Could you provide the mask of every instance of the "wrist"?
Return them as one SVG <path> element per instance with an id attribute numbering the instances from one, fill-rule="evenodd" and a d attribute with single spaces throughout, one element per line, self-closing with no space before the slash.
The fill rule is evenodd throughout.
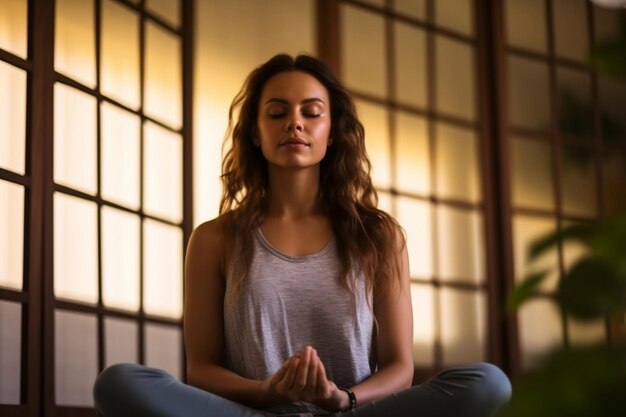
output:
<path id="1" fill-rule="evenodd" d="M 356 408 L 357 404 L 356 397 L 353 391 L 349 388 L 343 387 L 339 387 L 339 390 L 343 393 L 342 398 L 340 406 L 340 411 L 348 411 Z"/>

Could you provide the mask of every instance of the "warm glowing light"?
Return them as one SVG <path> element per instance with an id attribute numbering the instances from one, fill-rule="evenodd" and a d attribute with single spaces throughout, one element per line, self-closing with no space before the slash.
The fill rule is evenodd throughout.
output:
<path id="1" fill-rule="evenodd" d="M 56 0 L 55 43 L 55 70 L 64 74 L 92 88 L 96 86 L 95 43 L 94 4 L 93 0 Z"/>
<path id="2" fill-rule="evenodd" d="M 383 188 L 389 188 L 391 184 L 391 171 L 390 146 L 388 120 L 388 112 L 385 107 L 360 100 L 356 100 L 356 104 L 359 117 L 365 128 L 365 140 L 368 155 L 372 164 L 372 170 L 371 174 L 374 185 Z"/>
<path id="3" fill-rule="evenodd" d="M 436 93 L 436 109 L 441 112 L 472 120 L 476 118 L 476 99 L 475 95 L 476 85 L 474 49 L 467 44 L 441 36 L 435 36 L 435 67 L 437 72 L 435 89 Z"/>
<path id="4" fill-rule="evenodd" d="M 415 364 L 428 366 L 432 366 L 434 362 L 435 324 L 435 319 L 434 315 L 435 311 L 434 302 L 435 291 L 433 287 L 429 285 L 423 285 L 411 283 L 411 293 L 413 312 L 413 360 Z"/>
<path id="5" fill-rule="evenodd" d="M 440 206 L 437 211 L 438 274 L 442 280 L 464 281 L 470 283 L 478 284 L 485 281 L 484 252 L 484 245 L 482 223 L 482 217 L 478 212 L 444 206 Z"/>
<path id="6" fill-rule="evenodd" d="M 145 82 L 144 97 L 144 106 L 146 114 L 166 123 L 173 128 L 178 130 L 182 125 L 182 74 L 181 43 L 180 38 L 170 33 L 153 23 L 147 22 L 146 27 Z"/>
<path id="7" fill-rule="evenodd" d="M 135 312 L 139 310 L 139 266 L 140 252 L 139 247 L 140 221 L 137 215 L 104 206 L 101 211 L 102 229 L 101 245 L 102 253 L 102 293 L 103 301 L 106 306 Z"/>
<path id="8" fill-rule="evenodd" d="M 398 222 L 402 225 L 406 232 L 407 236 L 407 247 L 409 259 L 410 273 L 411 277 L 431 278 L 434 274 L 433 265 L 433 253 L 432 220 L 431 207 L 429 203 L 417 200 L 401 197 L 396 198 L 396 213 Z"/>
<path id="9" fill-rule="evenodd" d="M 144 126 L 144 191 L 144 210 L 149 214 L 176 222 L 182 221 L 182 140 L 181 136 L 148 121 Z"/>
<path id="10" fill-rule="evenodd" d="M 181 9 L 180 0 L 146 0 L 146 9 L 158 16 L 175 27 L 178 27 L 180 24 L 180 13 Z"/>
<path id="11" fill-rule="evenodd" d="M 54 179 L 56 183 L 61 184 L 95 195 L 97 190 L 97 175 L 96 118 L 97 106 L 95 97 L 88 95 L 70 87 L 57 83 L 54 88 Z"/>
<path id="12" fill-rule="evenodd" d="M 127 7 L 111 0 L 107 0 L 102 3 L 102 20 L 101 69 L 101 92 L 106 95 L 123 103 L 134 109 L 138 109 L 140 104 L 140 67 L 139 34 L 139 15 Z"/>
<path id="13" fill-rule="evenodd" d="M 10 170 L 19 174 L 25 174 L 25 141 L 26 119 L 26 73 L 22 70 L 0 61 L 0 113 L 0 167 Z"/>
<path id="14" fill-rule="evenodd" d="M 427 195 L 431 193 L 430 158 L 430 147 L 428 137 L 427 124 L 424 118 L 415 116 L 404 112 L 396 112 L 396 139 L 395 154 L 396 186 L 399 190 L 411 192 L 423 195 Z"/>
<path id="15" fill-rule="evenodd" d="M 356 91 L 369 93 L 379 96 L 387 96 L 387 70 L 385 48 L 384 17 L 360 9 L 349 5 L 341 5 L 341 41 L 344 48 L 341 58 L 342 77 L 348 87 Z"/>
<path id="16" fill-rule="evenodd" d="M 140 201 L 140 118 L 104 101 L 101 108 L 101 194 L 104 199 L 132 209 L 139 209 Z"/>
<path id="17" fill-rule="evenodd" d="M 0 48 L 8 51 L 22 58 L 27 58 L 27 18 L 28 0 L 2 0 L 0 3 Z M 0 89 L 1 92 L 6 90 Z"/>
<path id="18" fill-rule="evenodd" d="M 511 173 L 512 203 L 516 206 L 553 210 L 554 206 L 554 196 L 551 163 L 551 157 L 550 144 L 546 142 L 523 139 L 511 138 L 511 153 L 512 168 Z"/>
<path id="19" fill-rule="evenodd" d="M 23 265 L 24 259 L 23 255 L 24 237 L 24 188 L 20 185 L 14 184 L 6 181 L 0 180 L 0 255 L 0 287 L 4 287 L 19 290 L 21 290 L 23 285 Z"/>
<path id="20" fill-rule="evenodd" d="M 395 57 L 396 61 L 395 66 L 396 75 L 395 92 L 395 98 L 400 102 L 422 107 L 426 107 L 426 97 L 427 93 L 426 82 L 427 75 L 426 65 L 427 61 L 426 56 L 426 38 L 424 30 L 402 22 L 395 22 L 394 26 L 396 49 Z"/>
<path id="21" fill-rule="evenodd" d="M 481 293 L 446 288 L 442 288 L 440 292 L 441 312 L 441 338 L 443 349 L 443 361 L 445 365 L 451 365 L 472 362 L 484 361 L 486 356 L 485 346 L 486 330 L 486 311 L 485 296 Z"/>
<path id="22" fill-rule="evenodd" d="M 56 297 L 92 304 L 96 303 L 98 299 L 97 236 L 97 207 L 95 203 L 56 192 L 54 196 L 54 292 Z"/>
<path id="23" fill-rule="evenodd" d="M 144 311 L 149 314 L 179 319 L 182 314 L 183 251 L 182 232 L 180 228 L 164 224 L 147 218 L 143 223 L 144 243 L 143 268 L 144 285 L 143 290 Z"/>
<path id="24" fill-rule="evenodd" d="M 470 130 L 443 124 L 437 124 L 436 154 L 436 188 L 438 196 L 479 202 L 481 199 L 480 173 L 478 169 L 477 140 L 475 133 Z"/>

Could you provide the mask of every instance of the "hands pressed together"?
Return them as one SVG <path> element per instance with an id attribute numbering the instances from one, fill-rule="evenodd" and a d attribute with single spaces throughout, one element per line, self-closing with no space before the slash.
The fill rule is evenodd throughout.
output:
<path id="1" fill-rule="evenodd" d="M 327 379 L 324 366 L 317 354 L 316 350 L 308 345 L 298 353 L 289 358 L 277 372 L 264 381 L 266 393 L 277 402 L 292 401 L 304 401 L 312 403 L 330 411 L 346 410 L 349 406 L 349 399 L 347 393 L 339 389 L 335 383 Z"/>

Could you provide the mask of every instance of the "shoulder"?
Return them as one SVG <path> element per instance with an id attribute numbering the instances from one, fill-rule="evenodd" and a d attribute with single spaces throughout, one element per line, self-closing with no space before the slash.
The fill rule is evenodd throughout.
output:
<path id="1" fill-rule="evenodd" d="M 190 238 L 187 250 L 187 256 L 208 260 L 219 261 L 220 266 L 224 266 L 224 260 L 229 254 L 232 247 L 233 238 L 232 229 L 228 227 L 229 215 L 226 214 L 201 224 L 194 229 Z"/>

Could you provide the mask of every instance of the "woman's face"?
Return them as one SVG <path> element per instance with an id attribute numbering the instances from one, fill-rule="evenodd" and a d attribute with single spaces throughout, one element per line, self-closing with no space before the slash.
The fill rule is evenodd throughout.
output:
<path id="1" fill-rule="evenodd" d="M 318 165 L 325 155 L 328 146 L 331 127 L 331 112 L 328 91 L 315 77 L 300 71 L 289 71 L 276 74 L 265 83 L 260 99 L 255 144 L 260 145 L 265 158 L 271 166 L 286 168 L 303 168 Z"/>

